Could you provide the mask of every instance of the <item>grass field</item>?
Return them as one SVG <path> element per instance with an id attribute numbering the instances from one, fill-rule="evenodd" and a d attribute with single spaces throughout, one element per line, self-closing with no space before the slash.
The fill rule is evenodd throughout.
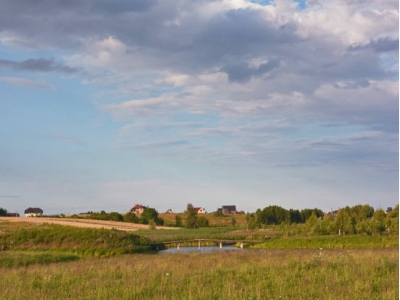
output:
<path id="1" fill-rule="evenodd" d="M 93 258 L 80 261 L 45 265 L 34 265 L 27 267 L 0 268 L 2 274 L 0 282 L 1 299 L 308 299 L 398 299 L 398 251 L 395 247 L 376 250 L 369 249 L 345 250 L 302 250 L 244 251 L 186 254 L 182 253 L 147 255 L 143 254 L 125 255 L 108 258 Z"/>
<path id="2" fill-rule="evenodd" d="M 259 230 L 248 231 L 242 228 L 212 227 L 195 230 L 183 229 L 174 231 L 166 230 L 143 230 L 132 233 L 115 230 L 67 227 L 49 224 L 36 224 L 0 222 L 0 272 L 0 299 L 287 299 L 398 299 L 399 291 L 398 235 L 294 236 L 283 236 L 277 225 Z M 145 244 L 151 241 L 161 241 L 203 238 L 213 238 L 255 240 L 261 239 L 266 235 L 272 237 L 253 249 L 199 253 L 141 254 L 151 249 Z"/>

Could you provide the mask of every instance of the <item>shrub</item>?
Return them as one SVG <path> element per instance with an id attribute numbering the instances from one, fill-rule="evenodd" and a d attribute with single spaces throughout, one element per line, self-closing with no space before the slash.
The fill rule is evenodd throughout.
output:
<path id="1" fill-rule="evenodd" d="M 203 216 L 201 216 L 197 218 L 197 223 L 198 227 L 207 227 L 209 226 L 209 222 L 207 218 Z"/>

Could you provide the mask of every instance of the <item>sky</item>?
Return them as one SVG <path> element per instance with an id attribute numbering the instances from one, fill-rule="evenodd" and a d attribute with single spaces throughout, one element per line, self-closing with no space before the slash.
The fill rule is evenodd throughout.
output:
<path id="1" fill-rule="evenodd" d="M 170 209 L 176 212 L 185 211 L 188 202 L 211 213 L 223 205 L 236 205 L 237 209 L 250 213 L 273 204 L 289 209 L 318 208 L 324 211 L 362 204 L 385 209 L 399 202 L 399 67 L 399 6 L 397 0 L 309 0 L 305 1 L 275 0 L 188 1 L 176 0 L 70 0 L 0 0 L 0 207 L 22 214 L 27 207 L 41 207 L 45 214 L 69 214 L 89 211 L 126 212 L 137 203 L 152 207 L 160 213 Z"/>

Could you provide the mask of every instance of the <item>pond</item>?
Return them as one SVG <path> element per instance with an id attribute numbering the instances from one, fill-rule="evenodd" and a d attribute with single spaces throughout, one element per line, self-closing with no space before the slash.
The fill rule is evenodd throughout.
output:
<path id="1" fill-rule="evenodd" d="M 175 247 L 169 248 L 168 249 L 159 251 L 158 253 L 162 254 L 163 253 L 182 253 L 195 252 L 206 253 L 216 251 L 243 251 L 246 249 L 237 248 L 239 247 L 229 246 L 224 246 L 221 248 L 218 246 L 208 246 L 200 247 L 200 250 L 197 246 L 195 247 L 180 247 L 179 250 Z"/>

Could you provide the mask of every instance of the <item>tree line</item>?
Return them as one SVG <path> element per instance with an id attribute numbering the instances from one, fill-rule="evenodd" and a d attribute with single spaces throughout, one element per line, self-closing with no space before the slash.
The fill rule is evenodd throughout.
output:
<path id="1" fill-rule="evenodd" d="M 255 213 L 247 214 L 246 217 L 248 229 L 260 228 L 266 225 L 280 225 L 286 230 L 287 234 L 294 234 L 306 231 L 312 234 L 318 234 L 325 235 L 338 233 L 341 234 L 352 234 L 361 233 L 368 234 L 388 232 L 392 234 L 398 234 L 399 222 L 399 206 L 398 204 L 393 208 L 389 207 L 386 212 L 382 209 L 375 210 L 369 205 L 356 205 L 351 207 L 347 206 L 337 211 L 325 214 L 319 209 L 304 209 L 300 211 L 292 209 L 288 210 L 276 205 L 266 207 L 263 209 L 258 209 Z M 297 224 L 305 224 L 305 226 L 297 226 Z"/>

